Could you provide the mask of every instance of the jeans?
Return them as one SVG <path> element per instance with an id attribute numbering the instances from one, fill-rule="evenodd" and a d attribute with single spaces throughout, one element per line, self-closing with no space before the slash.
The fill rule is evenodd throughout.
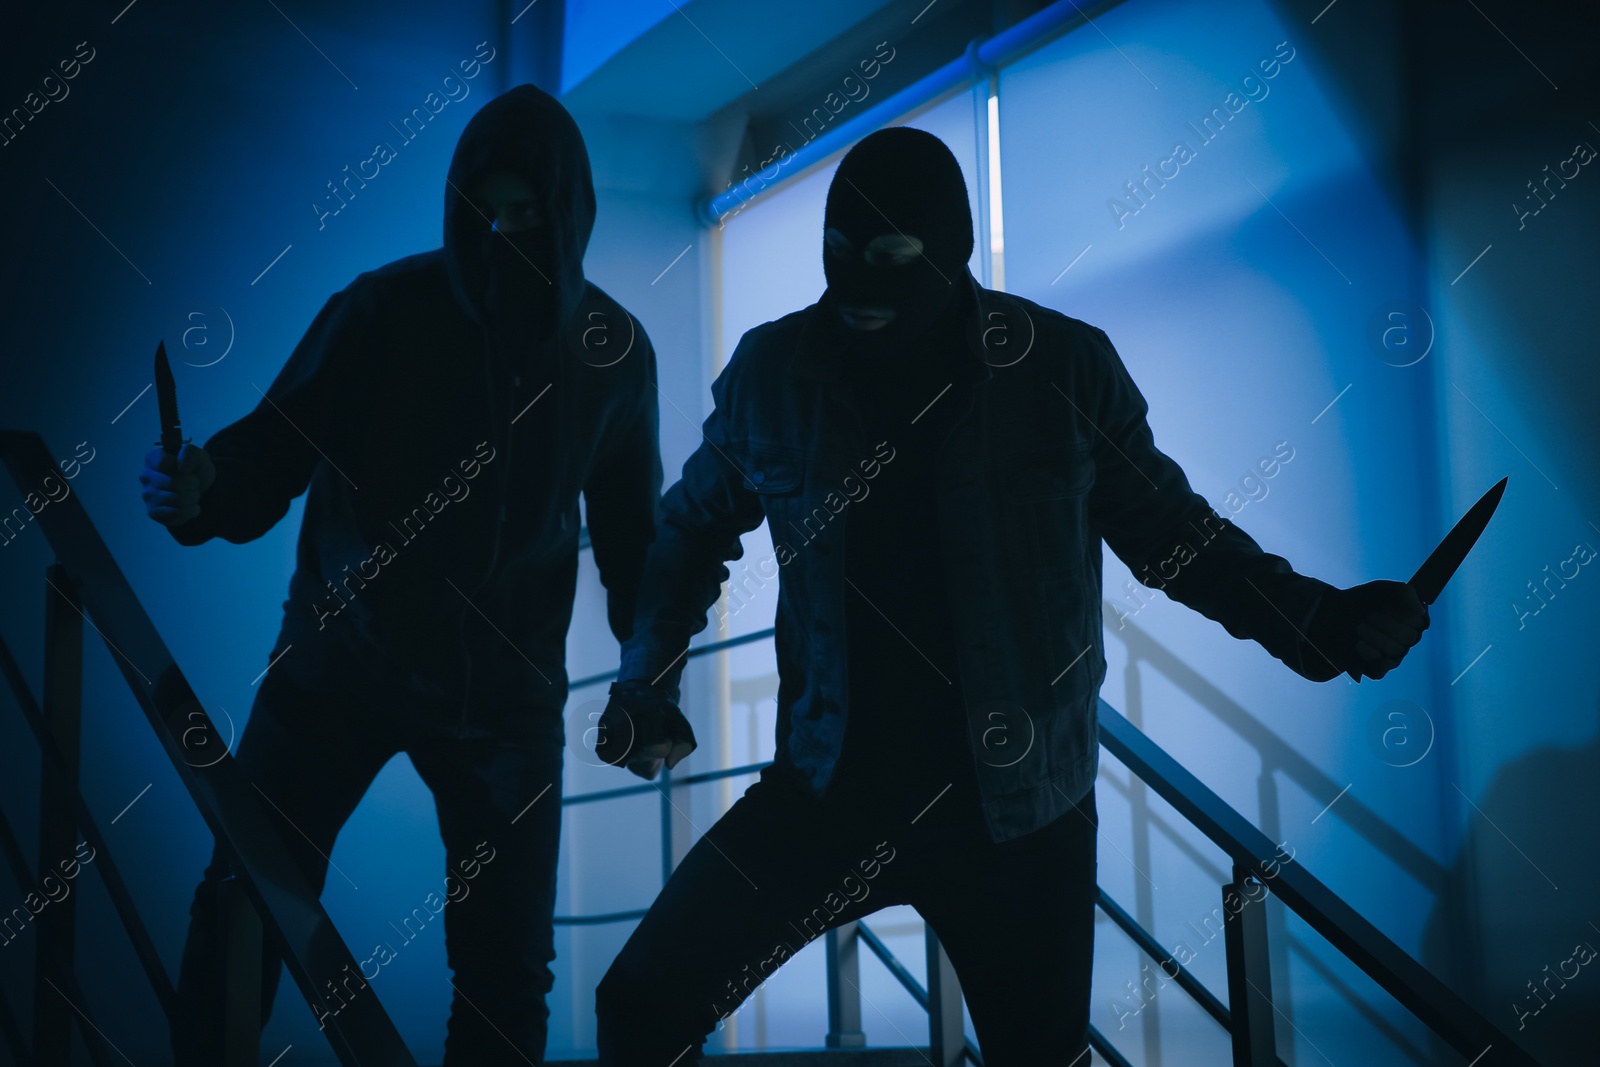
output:
<path id="1" fill-rule="evenodd" d="M 987 1067 L 1070 1065 L 1086 1048 L 1094 926 L 1097 816 L 1093 792 L 1056 820 L 1028 834 L 995 845 L 985 829 L 975 779 L 956 775 L 956 785 L 939 797 L 940 785 L 874 781 L 870 791 L 834 792 L 817 799 L 781 766 L 774 763 L 688 852 L 595 990 L 601 1067 L 680 1067 L 699 1062 L 705 1038 L 777 966 L 822 932 L 892 905 L 910 904 L 937 933 L 957 973 Z"/>
<path id="2" fill-rule="evenodd" d="M 270 802 L 269 818 L 279 821 L 286 845 L 319 895 L 326 881 L 335 838 L 382 767 L 398 752 L 405 752 L 434 797 L 450 877 L 443 884 L 429 879 L 433 914 L 442 913 L 445 944 L 454 990 L 443 1061 L 448 1066 L 542 1063 L 549 1015 L 544 998 L 552 987 L 553 931 L 562 784 L 562 730 L 559 710 L 531 709 L 524 715 L 460 726 L 458 712 L 376 679 L 310 686 L 274 668 L 263 680 L 237 751 L 237 766 Z M 176 995 L 172 1034 L 176 1067 L 213 1067 L 222 1060 L 223 965 L 217 886 L 232 875 L 228 852 L 219 845 L 195 893 Z M 350 946 L 374 990 L 381 994 L 390 963 L 403 963 L 403 943 L 377 959 L 367 945 Z M 263 953 L 261 1020 L 269 1015 L 283 966 L 270 937 L 265 937 Z"/>

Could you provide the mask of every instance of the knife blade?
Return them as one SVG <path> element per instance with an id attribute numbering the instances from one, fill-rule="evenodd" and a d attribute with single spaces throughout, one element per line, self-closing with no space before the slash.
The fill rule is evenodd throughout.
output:
<path id="1" fill-rule="evenodd" d="M 176 456 L 186 440 L 182 435 L 178 412 L 174 379 L 163 341 L 158 342 L 154 365 L 155 384 L 161 428 L 161 438 L 157 443 L 168 454 Z"/>
<path id="2" fill-rule="evenodd" d="M 1508 480 L 1507 476 L 1494 485 L 1471 507 L 1439 544 L 1407 583 L 1415 590 L 1425 605 L 1432 605 L 1480 536 L 1498 506 Z"/>
<path id="3" fill-rule="evenodd" d="M 1478 539 L 1498 506 L 1508 481 L 1508 475 L 1490 488 L 1463 516 L 1406 583 L 1415 590 L 1424 605 L 1432 605 Z M 1360 683 L 1362 675 L 1355 668 L 1344 672 L 1355 682 Z"/>

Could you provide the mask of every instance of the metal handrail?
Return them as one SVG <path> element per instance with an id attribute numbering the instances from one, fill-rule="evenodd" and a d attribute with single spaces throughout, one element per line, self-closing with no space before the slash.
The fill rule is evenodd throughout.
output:
<path id="1" fill-rule="evenodd" d="M 1232 859 L 1236 871 L 1253 877 L 1455 1050 L 1472 1059 L 1496 1048 L 1503 1050 L 1498 1058 L 1479 1060 L 1484 1064 L 1536 1064 L 1505 1033 L 1488 1021 L 1323 883 L 1293 861 L 1275 861 L 1276 844 L 1101 698 L 1098 702 L 1099 733 L 1101 744 Z"/>
<path id="2" fill-rule="evenodd" d="M 928 991 L 922 986 L 875 932 L 868 927 L 864 920 L 855 920 L 856 934 L 881 961 L 892 976 L 896 978 L 920 1007 L 927 1011 L 933 1011 Z M 963 1042 L 967 1057 L 978 1067 L 984 1067 L 977 1048 L 971 1040 L 964 1037 Z"/>
<path id="3" fill-rule="evenodd" d="M 100 632 L 200 811 L 219 839 L 230 846 L 256 909 L 277 928 L 289 968 L 310 1002 L 317 1000 L 311 964 L 334 975 L 333 963 L 355 962 L 230 758 L 200 769 L 185 762 L 182 728 L 198 714 L 211 737 L 216 732 L 77 498 L 70 496 L 36 517 L 59 561 L 57 594 Z M 1271 840 L 1102 699 L 1098 703 L 1100 743 L 1232 859 L 1235 879 L 1224 891 L 1237 892 L 1253 879 L 1267 888 L 1411 1013 L 1463 1055 L 1483 1064 L 1534 1064 L 1532 1058 L 1301 866 L 1286 862 L 1269 872 L 1267 858 L 1277 852 Z M 1229 939 L 1231 1011 L 1192 978 L 1177 984 L 1235 1034 L 1236 1063 L 1275 1063 L 1270 1044 L 1270 999 L 1256 982 L 1241 996 L 1251 972 L 1264 976 L 1264 931 L 1257 909 L 1251 920 L 1234 925 Z M 375 997 L 354 999 L 351 1017 L 331 1020 L 330 1042 L 345 1063 L 411 1064 L 411 1058 Z M 0 646 L 0 664 L 37 736 L 45 762 L 71 787 L 69 805 L 86 835 L 99 837 L 80 792 L 72 763 L 58 751 L 9 651 Z M 18 485 L 30 485 L 57 467 L 38 434 L 0 431 L 0 455 Z M 668 789 L 760 771 L 764 762 L 565 798 L 562 806 L 655 791 L 668 803 Z M 1159 963 L 1159 943 L 1101 891 L 1096 903 Z M 689 649 L 688 657 L 702 656 L 775 636 L 772 628 Z M 858 933 L 904 985 L 911 976 L 868 928 L 857 923 Z M 622 921 L 644 915 L 642 910 L 560 919 L 570 925 Z M 150 976 L 165 1009 L 171 991 L 160 968 Z M 1117 1063 L 1122 1057 L 1091 1027 L 1097 1050 Z M 617 677 L 612 671 L 574 682 L 574 689 Z M 1246 1024 L 1257 1037 L 1255 1050 L 1240 1033 Z M 129 929 L 137 945 L 141 940 L 136 919 Z M 138 664 L 155 672 L 154 682 Z M 930 1004 L 925 990 L 918 1003 Z"/>
<path id="4" fill-rule="evenodd" d="M 1436 1034 L 1469 1059 L 1499 1048 L 1500 1058 L 1477 1060 L 1483 1064 L 1535 1064 L 1519 1047 L 1334 893 L 1301 867 L 1274 863 L 1270 874 L 1267 863 L 1278 852 L 1270 839 L 1102 699 L 1098 700 L 1099 742 L 1232 859 L 1236 879 L 1224 890 L 1238 892 L 1252 876 Z M 1157 940 L 1099 887 L 1096 904 L 1158 964 L 1170 961 L 1180 972 L 1173 981 L 1216 1021 L 1237 1037 L 1235 1014 L 1160 947 Z M 758 771 L 767 764 L 751 764 L 665 782 L 580 795 L 569 799 L 578 803 L 657 790 L 665 799 L 667 788 Z M 688 649 L 687 659 L 775 636 L 773 627 Z M 903 985 L 910 975 L 862 923 L 856 924 L 861 936 Z M 580 680 L 584 686 L 616 678 L 616 670 Z M 1271 1048 L 1255 1053 L 1268 1057 L 1258 1062 L 1282 1063 Z M 1267 994 L 1254 983 L 1254 994 L 1271 1010 Z M 562 921 L 584 922 L 594 917 L 573 916 Z M 921 987 L 914 983 L 906 987 L 916 998 Z M 1097 1044 L 1095 1049 L 1110 1058 L 1111 1052 Z M 927 1007 L 926 990 L 917 1001 Z M 1270 1035 L 1270 1014 L 1265 1024 Z"/>
<path id="5" fill-rule="evenodd" d="M 562 798 L 562 805 L 585 803 L 650 792 L 660 792 L 661 786 L 653 782 L 638 785 L 591 792 Z M 692 785 L 757 772 L 770 765 L 771 760 L 732 768 L 709 771 L 670 780 L 671 785 Z"/>
<path id="6" fill-rule="evenodd" d="M 1250 716 L 1235 699 L 1169 649 L 1158 643 L 1150 632 L 1126 618 L 1115 635 L 1125 644 L 1131 657 L 1150 666 L 1208 710 L 1218 720 L 1238 732 L 1250 729 L 1249 743 L 1265 767 L 1278 772 L 1312 796 L 1330 801 L 1343 787 L 1314 762 Z M 1445 866 L 1386 822 L 1380 814 L 1355 795 L 1345 795 L 1333 815 L 1405 873 L 1430 891 L 1439 892 L 1448 878 Z M 1111 601 L 1102 600 L 1102 609 L 1108 614 L 1114 609 Z"/>
<path id="7" fill-rule="evenodd" d="M 1106 915 L 1134 941 L 1137 946 L 1161 968 L 1164 976 L 1179 985 L 1200 1007 L 1226 1030 L 1231 1031 L 1233 1025 L 1229 1009 L 1186 968 L 1161 946 L 1147 930 L 1135 920 L 1101 888 L 1097 887 L 1097 904 Z M 1175 975 L 1167 975 L 1164 966 L 1169 963 L 1178 969 Z"/>
<path id="8" fill-rule="evenodd" d="M 774 627 L 718 641 L 691 647 L 685 658 L 692 658 L 754 642 L 770 637 L 775 633 Z M 618 670 L 612 670 L 574 680 L 569 682 L 569 691 L 594 685 L 617 678 Z"/>
<path id="9" fill-rule="evenodd" d="M 309 1005 L 323 1009 L 319 1024 L 341 1062 L 350 1067 L 414 1067 L 415 1062 L 376 995 L 355 996 L 334 1009 L 318 985 L 329 987 L 346 972 L 360 973 L 360 966 L 320 903 L 320 895 L 297 863 L 267 806 L 227 751 L 227 747 L 76 494 L 69 494 L 33 516 L 58 562 L 52 569 L 50 610 L 68 622 L 47 632 L 47 671 L 53 655 L 62 660 L 53 676 L 67 708 L 38 735 L 46 775 L 60 786 L 41 802 L 41 826 L 69 819 L 109 859 L 78 786 L 74 759 L 53 743 L 53 731 L 79 728 L 76 701 L 82 689 L 80 618 L 89 622 L 102 639 L 201 816 L 231 859 L 250 908 L 280 949 L 286 967 Z M 37 432 L 0 431 L 0 457 L 15 483 L 26 492 L 61 470 Z M 8 651 L 5 675 L 26 713 L 38 707 Z M 36 1025 L 35 1039 L 58 1049 L 73 1018 L 57 1013 L 42 1037 Z M 81 1002 L 69 961 L 45 954 L 39 958 L 70 985 L 68 992 Z M 191 763 L 197 733 L 224 754 L 202 767 Z M 170 1008 L 170 986 L 156 960 L 150 978 L 164 1012 Z M 107 861 L 101 871 L 113 899 L 127 894 Z M 126 927 L 139 950 L 141 925 L 135 920 Z M 79 1028 L 93 1049 L 92 1023 Z M 255 1052 L 241 1048 L 240 1062 L 254 1062 Z M 116 901 L 125 921 L 131 900 Z M 150 968 L 149 952 L 140 950 L 141 963 Z M 27 715 L 36 732 L 43 719 Z M 235 911 L 241 923 L 258 921 Z"/>
<path id="10" fill-rule="evenodd" d="M 0 638 L 0 674 L 9 682 L 18 705 L 39 746 L 45 766 L 71 787 L 67 794 L 79 827 L 95 852 L 95 862 L 114 907 L 123 924 L 160 1006 L 170 1017 L 174 1001 L 174 989 L 153 941 L 138 912 L 104 835 L 79 788 L 76 768 L 63 754 L 7 643 Z M 37 884 L 24 865 L 16 871 L 21 885 Z M 7 855 L 15 850 L 8 839 Z M 9 840 L 12 836 L 8 826 L 4 834 Z M 12 863 L 15 868 L 19 858 L 13 855 Z"/>

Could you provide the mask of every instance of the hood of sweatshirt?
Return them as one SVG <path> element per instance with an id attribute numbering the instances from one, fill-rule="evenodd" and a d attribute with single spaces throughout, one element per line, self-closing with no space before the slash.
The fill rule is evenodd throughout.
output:
<path id="1" fill-rule="evenodd" d="M 490 324 L 493 315 L 488 302 L 491 266 L 486 250 L 494 239 L 487 207 L 469 200 L 477 182 L 490 170 L 503 169 L 523 176 L 539 194 L 549 223 L 547 256 L 533 258 L 544 263 L 539 276 L 520 284 L 554 286 L 555 327 L 574 315 L 585 289 L 582 261 L 593 227 L 596 207 L 589 157 L 576 121 L 557 99 L 532 84 L 522 84 L 487 102 L 468 122 L 459 139 L 448 170 L 445 197 L 443 248 L 453 294 L 468 316 L 481 324 Z"/>

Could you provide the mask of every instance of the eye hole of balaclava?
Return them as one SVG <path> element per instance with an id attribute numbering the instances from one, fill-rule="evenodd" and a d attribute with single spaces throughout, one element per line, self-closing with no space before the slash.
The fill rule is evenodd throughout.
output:
<path id="1" fill-rule="evenodd" d="M 858 143 L 841 161 L 829 189 L 824 222 L 824 268 L 828 283 L 827 301 L 851 332 L 876 344 L 893 345 L 918 337 L 937 321 L 967 279 L 966 264 L 973 246 L 971 214 L 964 180 L 954 155 L 937 137 L 920 130 L 898 127 L 876 132 Z"/>
<path id="2" fill-rule="evenodd" d="M 923 253 L 926 244 L 916 235 L 894 233 L 878 235 L 872 239 L 858 252 L 868 265 L 880 267 L 900 267 L 912 265 Z M 836 228 L 829 228 L 825 234 L 825 241 L 833 255 L 840 260 L 848 260 L 857 255 L 857 245 Z"/>
<path id="3" fill-rule="evenodd" d="M 559 312 L 556 285 L 560 272 L 554 230 L 550 223 L 552 208 L 543 192 L 529 178 L 509 170 L 491 170 L 479 180 L 467 206 L 467 220 L 477 236 L 478 252 L 486 268 L 485 308 L 497 328 L 526 339 L 542 339 L 554 332 Z"/>

